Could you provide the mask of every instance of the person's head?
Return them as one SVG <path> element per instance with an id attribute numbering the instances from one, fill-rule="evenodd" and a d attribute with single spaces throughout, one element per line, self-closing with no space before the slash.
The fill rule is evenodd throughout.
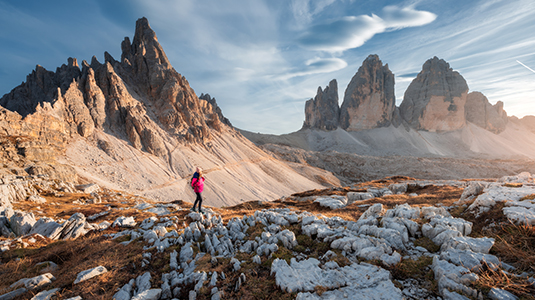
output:
<path id="1" fill-rule="evenodd" d="M 200 178 L 202 175 L 202 168 L 198 167 L 197 166 L 196 171 L 199 175 Z"/>

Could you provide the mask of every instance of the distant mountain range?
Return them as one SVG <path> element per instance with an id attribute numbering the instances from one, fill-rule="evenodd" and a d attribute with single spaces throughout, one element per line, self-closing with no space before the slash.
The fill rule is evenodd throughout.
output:
<path id="1" fill-rule="evenodd" d="M 81 67 L 73 57 L 53 73 L 38 65 L 23 83 L 0 99 L 0 134 L 6 137 L 22 137 L 30 142 L 23 143 L 7 139 L 5 143 L 6 147 L 17 148 L 13 153 L 23 153 L 24 163 L 6 157 L 3 173 L 25 175 L 32 165 L 40 165 L 42 172 L 34 171 L 35 176 L 43 173 L 65 179 L 95 182 L 104 187 L 126 191 L 160 200 L 194 200 L 194 193 L 187 183 L 196 166 L 202 167 L 207 175 L 205 203 L 216 206 L 236 204 L 246 200 L 270 200 L 296 192 L 338 183 L 337 179 L 326 171 L 301 165 L 292 164 L 298 171 L 262 151 L 236 131 L 222 114 L 214 99 L 207 95 L 197 96 L 185 78 L 172 67 L 146 18 L 137 20 L 133 41 L 126 37 L 121 45 L 122 53 L 120 62 L 105 52 L 105 62 L 101 63 L 94 56 L 91 63 L 82 60 Z"/>
<path id="2" fill-rule="evenodd" d="M 301 131 L 278 136 L 257 134 L 241 131 L 256 144 L 280 144 L 315 151 L 323 151 L 332 150 L 340 152 L 377 156 L 401 155 L 406 156 L 469 158 L 535 158 L 535 116 L 527 116 L 521 119 L 507 116 L 500 101 L 493 106 L 481 92 L 470 92 L 466 80 L 457 72 L 452 70 L 447 62 L 436 57 L 425 62 L 421 71 L 406 90 L 403 101 L 399 107 L 395 106 L 394 85 L 394 76 L 387 66 L 383 64 L 377 55 L 370 55 L 363 63 L 346 88 L 342 105 L 339 107 L 337 82 L 333 79 L 325 89 L 319 88 L 316 96 L 305 103 L 305 120 Z"/>

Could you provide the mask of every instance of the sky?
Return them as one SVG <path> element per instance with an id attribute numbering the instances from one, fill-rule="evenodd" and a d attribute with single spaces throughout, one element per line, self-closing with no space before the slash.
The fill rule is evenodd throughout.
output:
<path id="1" fill-rule="evenodd" d="M 325 88 L 332 79 L 337 79 L 341 105 L 347 85 L 369 54 L 377 54 L 395 75 L 396 105 L 401 104 L 405 90 L 427 60 L 436 56 L 446 61 L 465 78 L 470 90 L 482 92 L 492 104 L 502 101 L 508 114 L 520 117 L 535 114 L 535 0 L 409 0 L 405 1 L 367 0 L 90 0 L 82 1 L 0 0 L 0 95 L 7 93 L 26 79 L 38 64 L 53 72 L 70 57 L 90 61 L 93 55 L 103 63 L 105 50 L 120 61 L 122 40 L 127 36 L 133 38 L 137 18 L 146 17 L 174 68 L 187 79 L 197 94 L 207 93 L 216 99 L 224 114 L 235 127 L 255 132 L 280 134 L 298 131 L 303 125 L 305 102 L 316 95 L 318 87 Z"/>

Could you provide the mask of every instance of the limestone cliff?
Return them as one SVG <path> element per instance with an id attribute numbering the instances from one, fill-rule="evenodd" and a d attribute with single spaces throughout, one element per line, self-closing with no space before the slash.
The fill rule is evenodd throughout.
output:
<path id="1" fill-rule="evenodd" d="M 318 89 L 317 94 L 314 99 L 306 100 L 305 107 L 305 120 L 302 128 L 311 128 L 323 130 L 337 130 L 339 123 L 339 115 L 338 92 L 337 81 L 333 79 L 323 91 L 320 86 Z"/>
<path id="2" fill-rule="evenodd" d="M 257 199 L 268 200 L 307 189 L 321 187 L 318 183 L 302 176 L 283 163 L 272 158 L 234 130 L 212 98 L 207 94 L 204 100 L 198 98 L 186 79 L 173 68 L 146 18 L 137 20 L 133 41 L 126 37 L 121 44 L 122 54 L 119 62 L 106 52 L 103 64 L 93 57 L 90 63 L 82 60 L 81 67 L 73 57 L 53 73 L 39 66 L 28 76 L 26 81 L 0 99 L 0 135 L 29 137 L 38 141 L 39 145 L 51 145 L 63 163 L 69 164 L 85 179 L 109 188 L 124 190 L 161 200 L 194 199 L 193 191 L 185 184 L 196 166 L 202 167 L 207 173 L 206 203 L 218 206 L 238 203 L 245 199 Z"/>
<path id="3" fill-rule="evenodd" d="M 340 109 L 340 127 L 346 130 L 356 130 L 369 129 L 386 126 L 390 125 L 394 114 L 395 106 L 394 83 L 394 74 L 389 70 L 388 65 L 383 65 L 381 61 L 377 55 L 369 55 L 352 79 L 346 89 L 343 102 Z"/>
<path id="4" fill-rule="evenodd" d="M 508 120 L 507 118 L 507 114 L 503 109 L 503 102 L 499 101 L 494 105 L 491 105 L 486 97 L 481 92 L 472 92 L 467 95 L 467 99 L 465 107 L 466 121 L 472 122 L 476 125 L 495 133 L 499 133 L 506 129 L 505 128 Z"/>
<path id="5" fill-rule="evenodd" d="M 425 62 L 421 71 L 411 83 L 405 92 L 403 101 L 400 106 L 400 112 L 403 119 L 414 129 L 432 131 L 450 131 L 460 129 L 466 125 L 465 110 L 465 105 L 468 92 L 468 87 L 466 82 L 462 76 L 457 72 L 452 70 L 447 62 L 441 59 L 435 57 Z"/>

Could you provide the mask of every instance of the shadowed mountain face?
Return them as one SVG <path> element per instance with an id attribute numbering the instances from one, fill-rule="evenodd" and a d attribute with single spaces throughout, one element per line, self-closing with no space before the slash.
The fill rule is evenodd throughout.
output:
<path id="1" fill-rule="evenodd" d="M 197 96 L 185 78 L 172 67 L 147 19 L 142 18 L 137 21 L 133 41 L 126 37 L 121 44 L 122 54 L 119 62 L 105 52 L 105 62 L 101 63 L 94 57 L 90 63 L 71 58 L 53 73 L 39 66 L 28 76 L 26 81 L 0 99 L 0 134 L 11 136 L 28 136 L 36 139 L 40 145 L 54 144 L 63 162 L 75 168 L 81 177 L 109 188 L 128 191 L 159 200 L 196 199 L 187 183 L 196 166 L 203 167 L 207 176 L 206 203 L 217 206 L 239 203 L 246 199 L 274 199 L 282 195 L 322 186 L 318 181 L 310 180 L 301 175 L 319 176 L 323 184 L 336 183 L 337 179 L 327 172 L 303 166 L 289 166 L 272 158 L 234 130 L 210 95 Z M 300 175 L 291 168 L 299 169 Z"/>
<path id="2" fill-rule="evenodd" d="M 460 129 L 466 125 L 465 112 L 465 105 L 468 92 L 468 85 L 462 76 L 457 72 L 452 70 L 447 62 L 441 59 L 436 57 L 426 61 L 416 79 L 414 79 L 406 90 L 403 101 L 400 106 L 400 112 L 403 119 L 414 129 L 432 131 L 450 131 Z"/>

